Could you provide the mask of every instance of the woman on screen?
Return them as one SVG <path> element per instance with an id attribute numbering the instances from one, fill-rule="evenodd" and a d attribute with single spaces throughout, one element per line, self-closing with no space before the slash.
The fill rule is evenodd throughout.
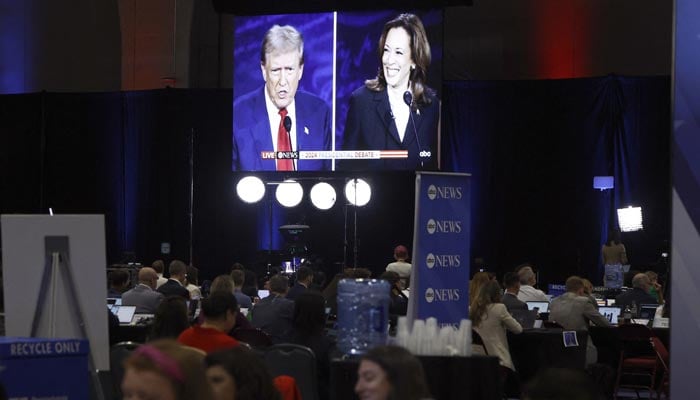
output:
<path id="1" fill-rule="evenodd" d="M 376 78 L 367 80 L 363 86 L 354 91 L 351 97 L 344 132 L 343 150 L 376 150 L 407 151 L 405 155 L 398 153 L 383 154 L 381 159 L 347 160 L 339 164 L 339 169 L 433 169 L 437 167 L 437 139 L 439 123 L 439 102 L 434 91 L 426 85 L 427 74 L 431 59 L 431 51 L 426 32 L 420 19 L 414 14 L 402 14 L 385 24 L 379 42 L 378 53 L 380 61 L 380 67 Z M 399 158 L 384 158 L 387 154 Z"/>

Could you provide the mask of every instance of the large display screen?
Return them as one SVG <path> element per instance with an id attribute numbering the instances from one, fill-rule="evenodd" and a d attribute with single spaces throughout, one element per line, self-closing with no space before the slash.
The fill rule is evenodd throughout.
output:
<path id="1" fill-rule="evenodd" d="M 233 137 L 232 166 L 233 171 L 276 171 L 386 170 L 437 169 L 439 156 L 440 96 L 442 73 L 442 10 L 408 12 L 395 10 L 376 12 L 343 12 L 234 17 Z"/>

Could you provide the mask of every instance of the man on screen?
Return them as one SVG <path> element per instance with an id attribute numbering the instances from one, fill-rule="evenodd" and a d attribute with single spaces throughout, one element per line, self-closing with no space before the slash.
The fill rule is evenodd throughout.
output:
<path id="1" fill-rule="evenodd" d="M 304 63 L 303 42 L 302 36 L 294 27 L 274 25 L 266 34 L 262 42 L 260 64 L 264 86 L 235 100 L 234 105 L 233 149 L 233 170 L 277 170 L 284 171 L 307 170 L 330 170 L 330 160 L 314 160 L 280 159 L 270 156 L 271 152 L 286 152 L 331 150 L 331 111 L 329 106 L 321 99 L 315 95 L 297 90 L 303 74 Z"/>

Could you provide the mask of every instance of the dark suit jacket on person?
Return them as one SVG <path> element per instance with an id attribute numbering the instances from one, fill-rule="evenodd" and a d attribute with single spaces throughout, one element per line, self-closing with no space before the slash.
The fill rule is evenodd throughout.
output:
<path id="1" fill-rule="evenodd" d="M 297 282 L 290 288 L 286 296 L 287 299 L 294 300 L 301 294 L 305 292 L 308 288 Z"/>
<path id="2" fill-rule="evenodd" d="M 166 297 L 173 296 L 180 296 L 188 300 L 190 299 L 189 291 L 184 287 L 180 283 L 173 279 L 168 279 L 168 281 L 156 290 L 161 293 Z"/>
<path id="3" fill-rule="evenodd" d="M 122 294 L 122 304 L 129 306 L 136 306 L 136 313 L 154 314 L 158 306 L 164 298 L 163 294 L 143 284 L 140 284 Z"/>
<path id="4" fill-rule="evenodd" d="M 527 310 L 528 308 L 526 303 L 519 300 L 516 295 L 508 293 L 504 293 L 502 298 L 502 302 L 506 307 L 509 312 L 511 312 L 514 310 Z"/>
<path id="5" fill-rule="evenodd" d="M 242 96 L 234 101 L 233 153 L 232 166 L 233 171 L 276 170 L 276 164 L 274 159 L 261 159 L 261 151 L 274 151 L 269 120 L 267 112 L 264 87 Z M 295 119 L 292 123 L 296 132 L 296 151 L 312 151 L 331 150 L 331 113 L 330 108 L 321 98 L 309 93 L 297 91 L 295 95 Z M 331 160 L 297 160 L 297 170 L 303 171 L 330 170 Z"/>
<path id="6" fill-rule="evenodd" d="M 656 298 L 640 288 L 632 288 L 634 289 L 625 291 L 617 296 L 615 300 L 615 306 L 624 309 L 625 305 L 626 306 L 632 307 L 632 303 L 636 304 L 639 313 L 642 304 L 659 304 Z"/>
<path id="7" fill-rule="evenodd" d="M 270 335 L 273 343 L 283 343 L 290 335 L 292 328 L 292 323 L 294 312 L 294 301 L 273 294 L 262 299 L 249 311 L 252 315 L 251 322 L 253 326 L 262 330 Z"/>
<path id="8" fill-rule="evenodd" d="M 431 97 L 432 103 L 428 106 L 412 112 L 415 129 L 410 118 L 406 127 L 403 143 L 400 139 L 398 130 L 394 121 L 386 88 L 376 93 L 363 86 L 352 93 L 343 138 L 343 150 L 408 150 L 408 159 L 344 160 L 339 161 L 338 170 L 390 169 L 395 170 L 436 169 L 438 156 L 437 140 L 439 117 L 439 101 L 435 96 Z M 432 157 L 424 159 L 422 167 L 419 155 L 420 151 L 430 151 Z"/>

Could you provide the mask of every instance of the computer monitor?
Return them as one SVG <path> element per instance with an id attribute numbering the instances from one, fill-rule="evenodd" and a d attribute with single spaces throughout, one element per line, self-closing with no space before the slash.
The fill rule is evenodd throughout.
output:
<path id="1" fill-rule="evenodd" d="M 540 313 L 548 312 L 549 303 L 548 302 L 540 301 L 526 301 L 529 310 L 533 310 L 537 308 Z"/>
<path id="2" fill-rule="evenodd" d="M 605 306 L 607 307 L 599 307 L 599 311 L 611 324 L 616 325 L 617 325 L 619 316 L 621 311 L 619 307 Z"/>

